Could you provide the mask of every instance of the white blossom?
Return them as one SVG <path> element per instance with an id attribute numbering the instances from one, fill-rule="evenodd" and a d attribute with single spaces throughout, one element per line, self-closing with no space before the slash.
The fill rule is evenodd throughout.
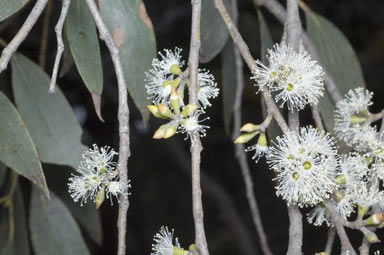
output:
<path id="1" fill-rule="evenodd" d="M 167 227 L 162 226 L 159 232 L 155 234 L 154 238 L 153 238 L 155 243 L 153 244 L 152 245 L 152 251 L 151 255 L 173 255 L 174 246 L 175 247 L 180 248 L 180 245 L 177 238 L 175 238 L 175 246 L 173 243 L 173 236 L 174 232 L 173 228 L 171 232 L 170 232 Z"/>
<path id="2" fill-rule="evenodd" d="M 267 87 L 272 91 L 275 91 L 277 94 L 275 98 L 277 102 L 281 102 L 281 108 L 286 102 L 289 110 L 299 110 L 304 108 L 306 104 L 318 104 L 318 98 L 323 95 L 324 85 L 322 68 L 318 65 L 316 61 L 311 59 L 310 55 L 305 51 L 303 47 L 300 47 L 299 52 L 294 51 L 292 48 L 283 44 L 281 45 L 275 44 L 273 50 L 268 50 L 267 58 L 269 63 L 269 66 L 264 65 L 261 61 L 257 60 L 252 70 L 253 75 L 252 79 L 256 80 L 257 84 L 261 90 Z"/>
<path id="3" fill-rule="evenodd" d="M 324 222 L 328 227 L 332 225 L 332 220 L 331 222 L 330 216 L 326 208 L 322 206 L 318 205 L 307 214 L 307 218 L 308 222 L 316 226 L 321 226 Z"/>
<path id="4" fill-rule="evenodd" d="M 210 127 L 206 125 L 201 125 L 200 122 L 202 122 L 210 118 L 208 117 L 202 120 L 199 120 L 199 116 L 200 116 L 202 112 L 198 110 L 195 110 L 192 114 L 185 118 L 180 121 L 180 125 L 178 127 L 178 132 L 181 133 L 186 133 L 187 135 L 186 139 L 190 138 L 193 144 L 196 140 L 196 136 L 204 137 L 206 134 L 206 130 Z"/>
<path id="5" fill-rule="evenodd" d="M 166 74 L 171 74 L 171 66 L 176 65 L 182 68 L 185 62 L 181 60 L 181 54 L 182 49 L 175 47 L 174 51 L 168 49 L 164 49 L 165 53 L 165 55 L 163 55 L 160 51 L 159 54 L 161 58 L 162 59 L 154 59 L 152 63 L 152 65 L 157 74 L 159 72 L 163 72 Z"/>
<path id="6" fill-rule="evenodd" d="M 198 95 L 197 93 L 198 101 L 199 105 L 203 108 L 206 108 L 207 106 L 211 106 L 209 99 L 218 97 L 219 91 L 213 75 L 209 73 L 209 71 L 203 69 L 199 69 L 198 76 Z"/>
<path id="7" fill-rule="evenodd" d="M 155 103 L 165 103 L 168 101 L 172 88 L 170 84 L 164 83 L 169 80 L 167 78 L 163 72 L 154 72 L 153 70 L 149 70 L 151 71 L 145 73 L 146 77 L 145 80 L 146 84 L 145 86 L 148 94 L 150 95 L 149 99 L 150 99 Z"/>
<path id="8" fill-rule="evenodd" d="M 267 158 L 267 162 L 277 175 L 275 179 L 278 181 L 277 191 L 277 195 L 280 196 L 290 204 L 296 204 L 301 207 L 306 206 L 316 205 L 328 198 L 330 193 L 335 187 L 333 180 L 335 176 L 335 171 L 338 167 L 338 158 L 333 139 L 325 132 L 318 132 L 314 127 L 303 127 L 299 131 L 285 133 L 282 138 L 278 137 L 275 146 L 271 147 Z"/>

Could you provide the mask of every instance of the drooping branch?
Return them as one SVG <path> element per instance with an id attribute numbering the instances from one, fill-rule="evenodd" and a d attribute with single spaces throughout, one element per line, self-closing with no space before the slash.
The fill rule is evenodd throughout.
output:
<path id="1" fill-rule="evenodd" d="M 52 93 L 54 92 L 58 73 L 59 65 L 62 54 L 64 50 L 64 45 L 62 36 L 63 26 L 67 15 L 71 0 L 64 0 L 62 6 L 61 12 L 57 25 L 55 26 L 55 30 L 57 38 L 57 51 L 53 70 L 49 88 L 49 92 Z"/>
<path id="2" fill-rule="evenodd" d="M 12 56 L 16 51 L 20 45 L 25 39 L 40 16 L 44 9 L 48 1 L 49 0 L 38 0 L 35 4 L 32 10 L 28 16 L 24 23 L 20 29 L 8 45 L 4 48 L 0 58 L 0 73 L 6 69 L 10 60 Z"/>
<path id="3" fill-rule="evenodd" d="M 195 228 L 195 243 L 197 249 L 201 255 L 208 255 L 209 253 L 205 234 L 203 216 L 202 196 L 200 180 L 200 170 L 201 152 L 203 148 L 198 134 L 193 134 L 194 138 L 190 148 L 192 165 L 192 203 Z M 189 104 L 198 104 L 197 94 L 198 90 L 198 68 L 199 60 L 200 38 L 200 27 L 201 5 L 201 0 L 191 0 L 192 8 L 192 19 L 191 36 L 189 57 L 188 64 L 190 75 L 189 98 Z"/>
<path id="4" fill-rule="evenodd" d="M 118 90 L 119 100 L 118 109 L 119 131 L 120 142 L 119 143 L 119 157 L 117 169 L 120 175 L 120 181 L 127 184 L 128 182 L 128 159 L 130 155 L 129 120 L 129 113 L 127 91 L 126 84 L 118 50 L 113 39 L 100 14 L 94 1 L 95 0 L 86 0 L 87 3 L 94 19 L 99 32 L 100 38 L 104 40 L 110 52 L 118 82 Z M 127 186 L 118 200 L 120 200 L 119 206 L 118 223 L 118 255 L 126 255 L 126 223 L 127 213 L 129 206 Z"/>
<path id="5" fill-rule="evenodd" d="M 40 45 L 39 57 L 39 61 L 38 61 L 40 66 L 43 70 L 45 69 L 46 59 L 47 55 L 48 41 L 49 34 L 50 20 L 52 12 L 53 1 L 51 0 L 52 1 L 48 1 L 45 12 L 43 23 L 42 33 L 41 37 L 42 37 Z"/>
<path id="6" fill-rule="evenodd" d="M 335 240 L 336 232 L 334 227 L 330 227 L 328 230 L 326 246 L 325 247 L 325 252 L 328 254 L 332 254 L 332 250 L 334 241 Z"/>

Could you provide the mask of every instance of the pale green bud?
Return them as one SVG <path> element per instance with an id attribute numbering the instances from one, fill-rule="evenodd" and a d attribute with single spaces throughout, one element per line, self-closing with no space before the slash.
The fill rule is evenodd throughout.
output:
<path id="1" fill-rule="evenodd" d="M 253 132 L 259 130 L 260 126 L 259 128 L 259 125 L 257 125 L 250 123 L 246 123 L 248 124 L 243 125 L 240 130 L 240 131 L 247 132 Z"/>
<path id="2" fill-rule="evenodd" d="M 363 217 L 366 213 L 368 211 L 369 207 L 365 207 L 365 206 L 358 205 L 358 218 L 362 219 Z"/>
<path id="3" fill-rule="evenodd" d="M 181 114 L 182 117 L 186 117 L 190 115 L 197 109 L 197 105 L 193 104 L 189 104 L 185 106 L 182 111 Z"/>
<path id="4" fill-rule="evenodd" d="M 260 132 L 256 131 L 252 133 L 247 133 L 239 136 L 234 142 L 235 144 L 239 144 L 246 143 L 252 139 L 254 136 Z"/>
<path id="5" fill-rule="evenodd" d="M 340 174 L 336 176 L 334 180 L 334 183 L 339 184 L 346 184 L 346 176 L 345 178 L 344 174 Z"/>
<path id="6" fill-rule="evenodd" d="M 383 220 L 383 214 L 381 213 L 378 213 L 374 214 L 365 220 L 363 222 L 364 225 L 375 225 L 380 224 Z"/>
<path id="7" fill-rule="evenodd" d="M 364 234 L 367 239 L 370 243 L 375 243 L 380 242 L 380 241 L 375 233 L 371 232 L 366 233 Z"/>
<path id="8" fill-rule="evenodd" d="M 96 209 L 98 209 L 101 205 L 105 199 L 105 191 L 103 186 L 102 189 L 100 189 L 96 196 L 96 200 L 95 201 L 96 205 Z"/>
<path id="9" fill-rule="evenodd" d="M 164 105 L 165 104 L 158 103 L 157 106 L 159 113 L 164 117 L 168 118 L 172 118 L 172 113 L 168 106 Z"/>
<path id="10" fill-rule="evenodd" d="M 153 115 L 158 118 L 166 119 L 165 117 L 161 115 L 159 111 L 157 106 L 153 105 L 147 105 L 148 108 Z"/>
<path id="11" fill-rule="evenodd" d="M 165 133 L 163 138 L 166 139 L 171 137 L 175 134 L 177 130 L 177 126 L 171 126 L 167 128 L 166 127 Z"/>
<path id="12" fill-rule="evenodd" d="M 164 88 L 168 86 L 172 86 L 170 87 L 176 89 L 180 83 L 181 82 L 181 78 L 178 78 L 174 80 L 166 80 L 162 83 L 162 87 Z"/>
<path id="13" fill-rule="evenodd" d="M 166 129 L 168 128 L 168 124 L 163 124 L 165 125 L 160 126 L 158 130 L 157 129 L 153 136 L 154 139 L 160 139 L 164 138 Z"/>
<path id="14" fill-rule="evenodd" d="M 173 109 L 176 114 L 179 114 L 180 112 L 180 99 L 175 89 L 173 87 L 170 97 L 170 102 Z"/>
<path id="15" fill-rule="evenodd" d="M 267 139 L 265 133 L 260 133 L 260 135 L 258 139 L 257 143 L 259 146 L 263 146 L 263 147 L 267 146 Z"/>
<path id="16" fill-rule="evenodd" d="M 350 119 L 350 123 L 353 124 L 360 124 L 365 122 L 366 120 L 366 118 L 365 117 L 361 117 L 354 115 L 352 115 Z"/>
<path id="17" fill-rule="evenodd" d="M 173 66 L 172 64 L 169 71 L 173 74 L 178 75 L 182 72 L 180 68 L 177 64 L 173 64 Z"/>

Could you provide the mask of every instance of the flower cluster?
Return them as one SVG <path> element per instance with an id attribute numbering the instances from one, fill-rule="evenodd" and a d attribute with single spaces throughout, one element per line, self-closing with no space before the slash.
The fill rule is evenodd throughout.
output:
<path id="1" fill-rule="evenodd" d="M 291 47 L 283 44 L 279 45 L 275 43 L 273 50 L 268 50 L 268 54 L 267 57 L 269 64 L 268 66 L 264 65 L 261 61 L 257 60 L 252 70 L 253 75 L 252 79 L 256 80 L 257 84 L 262 91 L 266 86 L 271 91 L 276 93 L 275 99 L 277 102 L 281 102 L 281 108 L 286 103 L 291 111 L 303 109 L 308 104 L 318 104 L 318 98 L 323 95 L 324 85 L 322 68 L 318 65 L 316 61 L 311 59 L 310 55 L 301 46 L 299 52 L 294 51 Z"/>
<path id="2" fill-rule="evenodd" d="M 82 156 L 83 160 L 76 171 L 80 175 L 72 175 L 69 179 L 69 192 L 74 200 L 76 202 L 80 200 L 82 206 L 89 199 L 95 202 L 97 207 L 99 207 L 106 197 L 110 199 L 112 204 L 112 195 L 117 197 L 121 194 L 128 195 L 127 190 L 130 186 L 129 183 L 124 183 L 119 180 L 119 173 L 115 170 L 117 163 L 113 161 L 114 156 L 119 154 L 107 146 L 103 147 L 99 149 L 95 143 L 93 147 L 84 152 Z"/>
<path id="3" fill-rule="evenodd" d="M 152 63 L 152 69 L 146 72 L 145 87 L 154 105 L 148 105 L 148 108 L 155 117 L 168 120 L 168 123 L 161 126 L 154 134 L 155 139 L 169 138 L 178 132 L 188 134 L 186 139 L 190 138 L 193 143 L 198 136 L 205 136 L 206 130 L 208 126 L 199 124 L 207 118 L 199 120 L 200 116 L 208 106 L 211 106 L 210 99 L 217 97 L 219 90 L 213 76 L 209 71 L 202 69 L 198 69 L 198 80 L 197 105 L 191 104 L 185 104 L 184 99 L 184 90 L 189 84 L 189 70 L 182 71 L 184 63 L 181 58 L 181 49 L 175 47 L 175 51 L 165 50 L 165 54 L 159 53 L 161 59 L 154 59 Z"/>

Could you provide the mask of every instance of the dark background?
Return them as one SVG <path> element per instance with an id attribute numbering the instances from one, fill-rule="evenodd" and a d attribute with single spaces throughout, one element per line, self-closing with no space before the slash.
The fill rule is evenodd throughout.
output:
<path id="1" fill-rule="evenodd" d="M 153 235 L 164 225 L 175 229 L 175 234 L 180 240 L 182 247 L 187 248 L 194 240 L 194 229 L 191 204 L 191 191 L 189 141 L 184 141 L 184 136 L 179 134 L 168 140 L 154 140 L 150 137 L 162 122 L 157 119 L 151 118 L 147 126 L 143 126 L 139 113 L 130 100 L 131 119 L 130 117 L 132 155 L 129 161 L 129 178 L 132 184 L 128 217 L 127 249 L 129 254 L 150 254 Z M 204 149 L 202 153 L 202 185 L 205 227 L 210 254 L 261 254 L 256 233 L 245 194 L 244 183 L 234 153 L 234 148 L 229 135 L 225 134 L 222 117 L 222 101 L 220 95 L 206 113 L 211 119 L 204 123 L 210 126 L 206 137 L 202 139 Z M 316 1 L 306 1 L 308 6 L 334 23 L 347 37 L 356 51 L 362 66 L 367 87 L 375 93 L 373 112 L 379 111 L 383 108 L 384 58 L 384 2 L 380 0 L 373 1 L 345 0 L 334 1 L 330 0 Z M 72 105 L 84 129 L 83 141 L 87 146 L 96 143 L 100 145 L 109 145 L 118 150 L 117 91 L 115 76 L 108 51 L 102 46 L 104 77 L 104 91 L 102 99 L 102 113 L 106 123 L 101 123 L 97 118 L 93 109 L 91 98 L 74 66 L 58 83 Z M 285 254 L 288 240 L 288 217 L 285 203 L 281 199 L 276 197 L 272 180 L 274 174 L 265 166 L 265 159 L 261 159 L 257 166 L 251 159 L 252 154 L 248 156 L 253 178 L 255 191 L 269 243 L 275 254 Z M 190 32 L 191 6 L 189 1 L 165 0 L 145 0 L 147 11 L 154 25 L 158 50 L 182 47 L 184 60 L 188 59 Z M 240 15 L 239 20 L 240 31 L 250 48 L 254 58 L 260 58 L 259 51 L 260 47 L 258 25 L 255 8 L 251 0 L 239 0 Z M 113 207 L 106 203 L 100 209 L 102 217 L 104 236 L 103 246 L 100 247 L 88 240 L 93 254 L 115 254 L 117 245 L 117 203 Z M 255 94 L 256 90 L 249 78 L 249 69 L 244 69 L 246 86 L 243 98 L 243 123 L 249 122 L 258 123 L 262 121 L 259 96 Z M 304 219 L 304 255 L 322 251 L 325 247 L 327 228 L 310 226 Z M 41 31 L 42 18 L 19 50 L 37 62 Z M 59 12 L 59 5 L 54 5 L 50 28 L 49 51 L 46 71 L 51 72 L 56 49 L 56 42 L 53 31 Z M 30 3 L 27 8 L 12 19 L 12 23 L 4 30 L 0 32 L 1 37 L 9 41 L 23 22 L 31 7 Z M 263 13 L 270 27 L 275 42 L 280 41 L 282 25 L 262 7 Z M 221 60 L 220 55 L 204 66 L 215 75 L 219 88 L 221 83 Z M 348 231 L 356 248 L 360 245 L 362 235 L 356 231 Z M 5 73 L 1 79 L 9 80 L 9 73 Z M 303 121 L 308 122 L 308 114 L 303 113 Z M 335 241 L 334 252 L 338 252 L 338 240 Z M 378 237 L 383 240 L 383 231 L 378 231 Z M 371 250 L 380 249 L 380 245 L 374 245 Z M 9 87 L 0 88 L 9 94 Z"/>

